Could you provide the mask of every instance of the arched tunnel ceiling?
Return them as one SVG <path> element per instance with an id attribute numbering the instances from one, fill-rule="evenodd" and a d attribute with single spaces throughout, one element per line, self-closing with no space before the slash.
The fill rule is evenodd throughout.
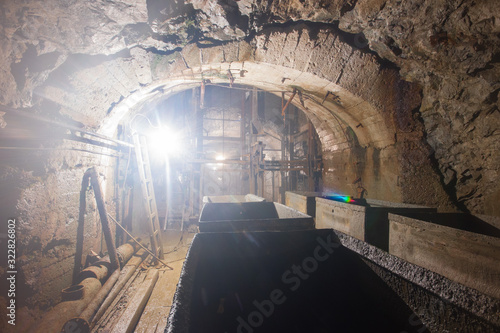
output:
<path id="1" fill-rule="evenodd" d="M 186 82 L 194 79 L 186 71 L 212 66 L 223 69 L 231 63 L 276 70 L 283 68 L 309 94 L 320 100 L 327 90 L 338 94 L 345 109 L 328 100 L 324 104 L 355 130 L 362 144 L 384 147 L 403 137 L 408 139 L 415 126 L 432 148 L 426 158 L 434 159 L 444 187 L 468 210 L 496 212 L 495 200 L 500 197 L 499 182 L 498 104 L 499 76 L 499 4 L 489 1 L 465 1 L 459 2 L 420 0 L 404 2 L 393 0 L 325 1 L 228 1 L 218 0 L 196 1 L 52 1 L 4 1 L 1 5 L 0 104 L 16 108 L 26 107 L 76 121 L 94 130 L 111 131 L 122 109 L 129 108 L 146 96 L 147 90 L 170 84 L 182 73 Z M 249 73 L 247 78 L 235 76 L 235 80 L 262 88 L 290 89 L 293 84 L 274 77 L 259 80 L 257 74 Z M 322 108 L 314 109 L 310 101 L 305 101 L 312 114 L 331 117 Z M 403 110 L 409 111 L 424 127 L 413 125 Z M 247 46 L 234 48 L 235 43 Z"/>
<path id="2" fill-rule="evenodd" d="M 303 91 L 303 106 L 298 97 L 292 99 L 293 104 L 302 109 L 309 117 L 318 131 L 322 129 L 337 134 L 345 127 L 356 128 L 360 124 L 364 124 L 362 128 L 356 131 L 360 144 L 365 146 L 372 145 L 379 149 L 394 143 L 393 130 L 387 128 L 383 118 L 369 103 L 354 95 L 337 85 L 311 74 L 288 68 L 264 63 L 246 62 L 211 63 L 177 73 L 172 73 L 169 79 L 153 83 L 134 93 L 118 104 L 104 121 L 101 127 L 101 133 L 112 136 L 118 124 L 124 117 L 139 111 L 144 103 L 156 98 L 163 99 L 169 95 L 187 89 L 199 87 L 202 80 L 209 80 L 210 84 L 228 84 L 227 78 L 228 72 L 235 73 L 233 83 L 250 86 L 273 93 L 280 97 L 282 91 L 288 92 L 285 98 L 290 99 L 294 87 L 300 87 Z M 326 149 L 332 149 L 334 144 L 323 140 Z M 330 90 L 333 96 L 321 102 Z M 345 139 L 339 138 L 343 144 Z M 324 139 L 326 135 L 319 138 Z M 326 125 L 321 124 L 326 121 Z M 335 101 L 332 100 L 335 95 Z"/>

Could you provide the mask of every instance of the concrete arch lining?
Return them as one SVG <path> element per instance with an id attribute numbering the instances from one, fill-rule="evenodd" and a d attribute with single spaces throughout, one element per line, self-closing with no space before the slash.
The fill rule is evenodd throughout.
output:
<path id="1" fill-rule="evenodd" d="M 291 102 L 301 109 L 312 119 L 322 119 L 313 123 L 320 137 L 323 147 L 332 149 L 333 144 L 330 139 L 340 136 L 339 132 L 348 127 L 354 130 L 360 145 L 365 147 L 372 146 L 378 149 L 383 148 L 394 143 L 394 136 L 379 111 L 366 101 L 352 94 L 338 85 L 312 74 L 281 66 L 266 63 L 245 61 L 235 62 L 205 64 L 195 68 L 188 68 L 179 72 L 170 74 L 168 78 L 156 81 L 130 95 L 118 104 L 103 122 L 99 132 L 112 136 L 117 126 L 124 118 L 128 114 L 137 112 L 143 104 L 155 98 L 164 98 L 169 95 L 199 86 L 203 80 L 208 81 L 212 84 L 229 84 L 230 72 L 233 83 L 254 87 L 281 96 L 281 91 L 292 92 L 295 87 L 303 92 L 303 106 L 298 97 Z M 329 98 L 323 99 L 330 92 Z M 320 129 L 327 131 L 320 133 Z M 286 98 L 291 98 L 289 93 Z"/>

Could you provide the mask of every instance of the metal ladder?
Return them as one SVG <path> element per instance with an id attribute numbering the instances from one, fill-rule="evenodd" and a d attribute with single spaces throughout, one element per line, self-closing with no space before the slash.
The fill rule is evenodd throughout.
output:
<path id="1" fill-rule="evenodd" d="M 156 257 L 163 260 L 163 246 L 161 238 L 161 231 L 159 223 L 159 220 L 151 172 L 149 157 L 147 146 L 146 137 L 136 132 L 133 134 L 133 138 L 135 147 L 135 152 L 140 179 L 144 202 L 148 218 L 148 225 L 150 236 L 151 246 Z"/>

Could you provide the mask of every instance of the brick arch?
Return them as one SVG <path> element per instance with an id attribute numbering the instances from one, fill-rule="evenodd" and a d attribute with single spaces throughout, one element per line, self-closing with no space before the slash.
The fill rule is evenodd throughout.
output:
<path id="1" fill-rule="evenodd" d="M 269 91 L 292 91 L 294 86 L 300 89 L 311 99 L 306 99 L 304 110 L 307 114 L 313 113 L 327 122 L 333 132 L 340 122 L 354 129 L 361 145 L 366 146 L 371 145 L 379 149 L 394 143 L 394 125 L 390 115 L 393 110 L 394 88 L 400 80 L 397 70 L 383 68 L 375 56 L 358 49 L 346 43 L 336 30 L 330 28 L 312 29 L 304 24 L 291 27 L 270 29 L 258 35 L 248 42 L 242 41 L 209 47 L 199 47 L 194 44 L 187 45 L 179 52 L 167 55 L 153 55 L 143 52 L 142 57 L 151 59 L 141 63 L 140 70 L 136 70 L 136 80 L 144 86 L 125 98 L 123 102 L 117 104 L 119 113 L 124 111 L 119 108 L 124 101 L 129 108 L 144 98 L 148 98 L 162 90 L 165 94 L 198 84 L 203 80 L 221 83 L 229 83 L 229 71 L 233 82 L 256 87 Z M 145 79 L 144 71 L 152 72 L 151 78 Z M 141 54 L 140 50 L 131 49 L 133 54 Z M 296 98 L 293 104 L 302 107 Z M 330 146 L 326 139 L 325 146 Z M 323 101 L 329 91 L 329 96 Z"/>
<path id="2" fill-rule="evenodd" d="M 145 103 L 149 103 L 156 98 L 161 99 L 184 90 L 200 86 L 203 80 L 208 80 L 213 84 L 228 84 L 228 71 L 232 72 L 233 83 L 255 87 L 281 96 L 281 91 L 287 91 L 289 96 L 294 87 L 302 89 L 304 106 L 297 96 L 292 102 L 303 111 L 311 121 L 320 139 L 327 166 L 324 174 L 326 189 L 356 195 L 356 185 L 352 185 L 355 179 L 368 176 L 357 170 L 358 165 L 366 166 L 365 155 L 351 153 L 354 148 L 370 153 L 373 149 L 391 151 L 395 134 L 386 126 L 381 114 L 370 104 L 322 78 L 285 67 L 248 61 L 225 63 L 212 63 L 193 68 L 187 68 L 175 74 L 170 73 L 169 77 L 134 93 L 117 105 L 101 127 L 102 132 L 110 136 L 119 122 L 125 117 L 139 111 Z M 374 180 L 363 185 L 378 194 L 380 186 Z M 381 197 L 388 199 L 398 199 L 398 191 L 392 191 L 387 195 Z M 381 184 L 386 185 L 393 182 L 396 177 L 382 177 Z M 354 132 L 357 141 L 353 143 L 347 130 Z M 334 92 L 323 102 L 323 100 L 328 91 Z M 283 73 L 289 78 L 282 82 Z"/>
<path id="3" fill-rule="evenodd" d="M 287 91 L 289 96 L 295 87 L 303 92 L 303 105 L 296 96 L 292 103 L 302 109 L 311 120 L 322 144 L 323 154 L 327 161 L 324 174 L 325 183 L 331 190 L 356 195 L 356 187 L 353 182 L 360 178 L 370 194 L 380 199 L 401 201 L 401 192 L 398 184 L 399 170 L 396 147 L 396 126 L 393 119 L 400 107 L 402 97 L 396 89 L 402 82 L 396 70 L 382 67 L 375 55 L 359 50 L 345 42 L 335 30 L 328 28 L 313 31 L 303 24 L 295 27 L 270 29 L 248 41 L 239 41 L 208 47 L 200 47 L 194 44 L 187 45 L 181 51 L 166 55 L 152 54 L 142 51 L 151 61 L 142 63 L 152 73 L 148 81 L 139 73 L 136 78 L 143 82 L 141 87 L 116 104 L 101 124 L 100 131 L 111 136 L 118 124 L 126 115 L 139 111 L 146 101 L 156 98 L 162 98 L 180 91 L 199 86 L 203 80 L 216 84 L 234 83 L 258 88 L 280 96 L 282 91 Z"/>

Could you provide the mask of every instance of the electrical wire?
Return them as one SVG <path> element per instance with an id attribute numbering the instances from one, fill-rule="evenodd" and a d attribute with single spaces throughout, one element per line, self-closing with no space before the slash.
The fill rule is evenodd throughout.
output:
<path id="1" fill-rule="evenodd" d="M 119 223 L 108 213 L 108 215 L 114 223 L 124 231 L 132 240 L 156 259 L 156 260 L 172 270 L 174 270 L 174 268 L 173 268 L 163 261 L 157 257 L 157 256 L 144 246 L 136 239 Z"/>
<path id="2" fill-rule="evenodd" d="M 133 127 L 133 122 L 135 121 L 136 117 L 140 116 L 146 119 L 149 124 L 153 129 L 158 129 L 162 127 L 160 126 L 154 126 L 149 118 L 145 115 L 140 113 L 136 113 L 129 122 L 129 126 L 132 133 L 136 132 L 138 131 L 134 128 Z"/>

